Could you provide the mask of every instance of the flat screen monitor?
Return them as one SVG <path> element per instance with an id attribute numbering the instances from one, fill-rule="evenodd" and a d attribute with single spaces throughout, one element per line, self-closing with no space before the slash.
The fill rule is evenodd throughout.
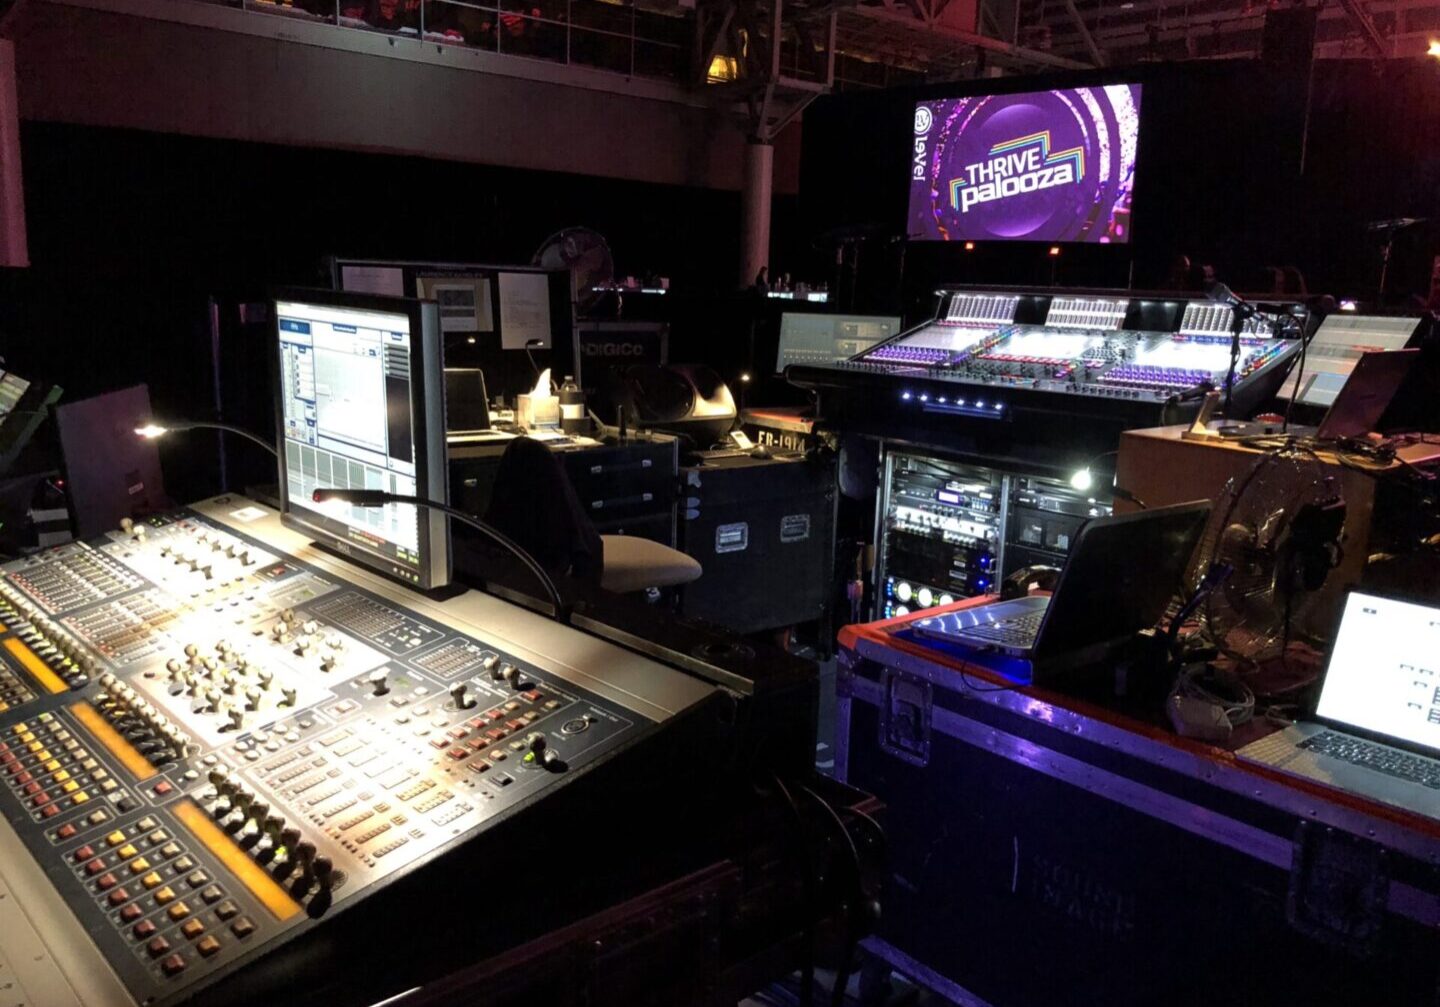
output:
<path id="1" fill-rule="evenodd" d="M 910 190 L 907 232 L 913 239 L 943 241 L 1021 241 L 1128 243 L 1140 126 L 1141 84 L 1119 84 L 1011 94 L 979 95 L 922 101 L 915 106 L 910 164 Z"/>
<path id="2" fill-rule="evenodd" d="M 848 359 L 897 334 L 901 325 L 901 318 L 891 316 L 856 316 L 795 312 L 787 312 L 782 315 L 776 367 L 776 373 L 782 373 L 788 365 L 824 365 Z"/>
<path id="3" fill-rule="evenodd" d="M 311 497 L 316 488 L 373 489 L 443 501 L 448 500 L 441 331 L 436 303 L 324 291 L 301 291 L 279 296 L 273 310 L 275 343 L 278 355 L 277 424 L 281 521 L 365 566 L 422 590 L 444 587 L 450 580 L 449 524 L 442 513 L 401 503 L 364 508 L 337 501 L 316 504 Z"/>
<path id="4" fill-rule="evenodd" d="M 1325 318 L 1308 344 L 1304 374 L 1296 401 L 1303 404 L 1329 409 L 1363 355 L 1368 352 L 1392 351 L 1406 348 L 1419 329 L 1419 318 L 1356 315 L 1348 312 L 1335 312 Z M 1294 380 L 1286 380 L 1279 393 L 1288 399 L 1294 392 Z"/>

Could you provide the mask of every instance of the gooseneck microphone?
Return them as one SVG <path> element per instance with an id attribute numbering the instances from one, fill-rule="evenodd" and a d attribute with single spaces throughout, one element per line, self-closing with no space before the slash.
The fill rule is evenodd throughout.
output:
<path id="1" fill-rule="evenodd" d="M 312 500 L 317 503 L 335 500 L 363 507 L 376 507 L 394 503 L 423 507 L 443 513 L 455 520 L 474 528 L 522 562 L 539 583 L 555 611 L 553 616 L 560 622 L 566 621 L 566 607 L 558 588 L 544 567 L 522 547 L 497 529 L 465 512 L 446 504 L 420 497 L 390 493 L 385 491 L 365 489 L 318 488 L 312 492 Z"/>

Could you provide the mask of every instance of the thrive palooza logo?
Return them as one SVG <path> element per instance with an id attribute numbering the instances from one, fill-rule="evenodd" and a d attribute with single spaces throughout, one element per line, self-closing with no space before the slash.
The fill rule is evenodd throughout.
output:
<path id="1" fill-rule="evenodd" d="M 1085 177 L 1085 161 L 1083 148 L 1079 147 L 1051 153 L 1051 133 L 1047 130 L 992 146 L 987 160 L 965 166 L 963 176 L 950 181 L 950 203 L 954 210 L 965 214 L 973 206 L 1017 195 L 1079 182 Z"/>

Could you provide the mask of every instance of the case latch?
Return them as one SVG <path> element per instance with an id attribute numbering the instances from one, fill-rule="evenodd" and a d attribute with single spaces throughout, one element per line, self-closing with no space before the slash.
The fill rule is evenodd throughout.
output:
<path id="1" fill-rule="evenodd" d="M 890 668 L 883 668 L 882 675 L 883 700 L 879 713 L 879 745 L 882 750 L 908 763 L 922 767 L 928 764 L 931 744 L 932 687 L 927 680 L 911 677 Z"/>

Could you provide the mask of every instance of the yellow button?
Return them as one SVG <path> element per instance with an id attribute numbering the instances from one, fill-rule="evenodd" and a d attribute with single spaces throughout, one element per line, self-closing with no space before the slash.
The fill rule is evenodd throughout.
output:
<path id="1" fill-rule="evenodd" d="M 188 938 L 193 939 L 204 933 L 205 929 L 203 922 L 198 919 L 190 919 L 185 922 L 181 928 L 183 934 Z"/>
<path id="2" fill-rule="evenodd" d="M 167 886 L 154 893 L 155 902 L 159 905 L 164 905 L 174 900 L 176 896 L 172 888 Z"/>
<path id="3" fill-rule="evenodd" d="M 29 725 L 23 721 L 13 727 L 13 732 L 17 735 L 25 732 L 29 729 Z"/>
<path id="4" fill-rule="evenodd" d="M 143 857 L 138 857 L 130 862 L 130 870 L 135 874 L 139 874 L 149 869 L 151 865 L 147 859 Z"/>
<path id="5" fill-rule="evenodd" d="M 177 921 L 186 918 L 190 913 L 190 909 L 182 900 L 170 906 L 167 912 L 170 918 Z"/>
<path id="6" fill-rule="evenodd" d="M 66 770 L 62 769 L 53 775 L 55 782 L 63 782 L 70 779 L 70 773 Z"/>
<path id="7" fill-rule="evenodd" d="M 44 743 L 36 740 L 29 740 L 26 744 L 30 752 L 40 752 L 44 747 Z M 22 742 L 26 742 L 24 738 L 21 738 Z"/>
<path id="8" fill-rule="evenodd" d="M 120 830 L 116 830 L 106 836 L 106 844 L 112 847 L 117 846 L 125 842 L 125 833 Z"/>
<path id="9" fill-rule="evenodd" d="M 141 880 L 146 889 L 153 889 L 161 883 L 162 879 L 158 873 L 154 872 L 148 874 Z M 171 897 L 174 897 L 172 892 Z"/>
<path id="10" fill-rule="evenodd" d="M 51 758 L 50 753 L 47 752 L 40 755 L 40 759 L 49 759 L 44 763 L 44 767 L 47 772 L 54 772 L 60 769 L 61 765 L 59 761 Z"/>
<path id="11" fill-rule="evenodd" d="M 29 744 L 36 742 L 36 737 L 33 732 L 25 731 L 20 736 L 19 740 L 23 743 Z"/>
<path id="12" fill-rule="evenodd" d="M 81 790 L 72 795 L 72 802 L 75 804 L 79 804 L 87 802 L 90 798 L 86 791 Z"/>
<path id="13" fill-rule="evenodd" d="M 66 793 L 74 793 L 79 787 L 79 783 L 73 780 L 67 780 L 62 786 L 62 791 Z"/>
<path id="14" fill-rule="evenodd" d="M 119 849 L 118 854 L 122 859 L 128 859 L 137 855 L 139 851 L 133 844 L 127 844 Z"/>
<path id="15" fill-rule="evenodd" d="M 9 704 L 0 699 L 0 712 L 4 712 L 9 710 L 10 708 Z"/>

